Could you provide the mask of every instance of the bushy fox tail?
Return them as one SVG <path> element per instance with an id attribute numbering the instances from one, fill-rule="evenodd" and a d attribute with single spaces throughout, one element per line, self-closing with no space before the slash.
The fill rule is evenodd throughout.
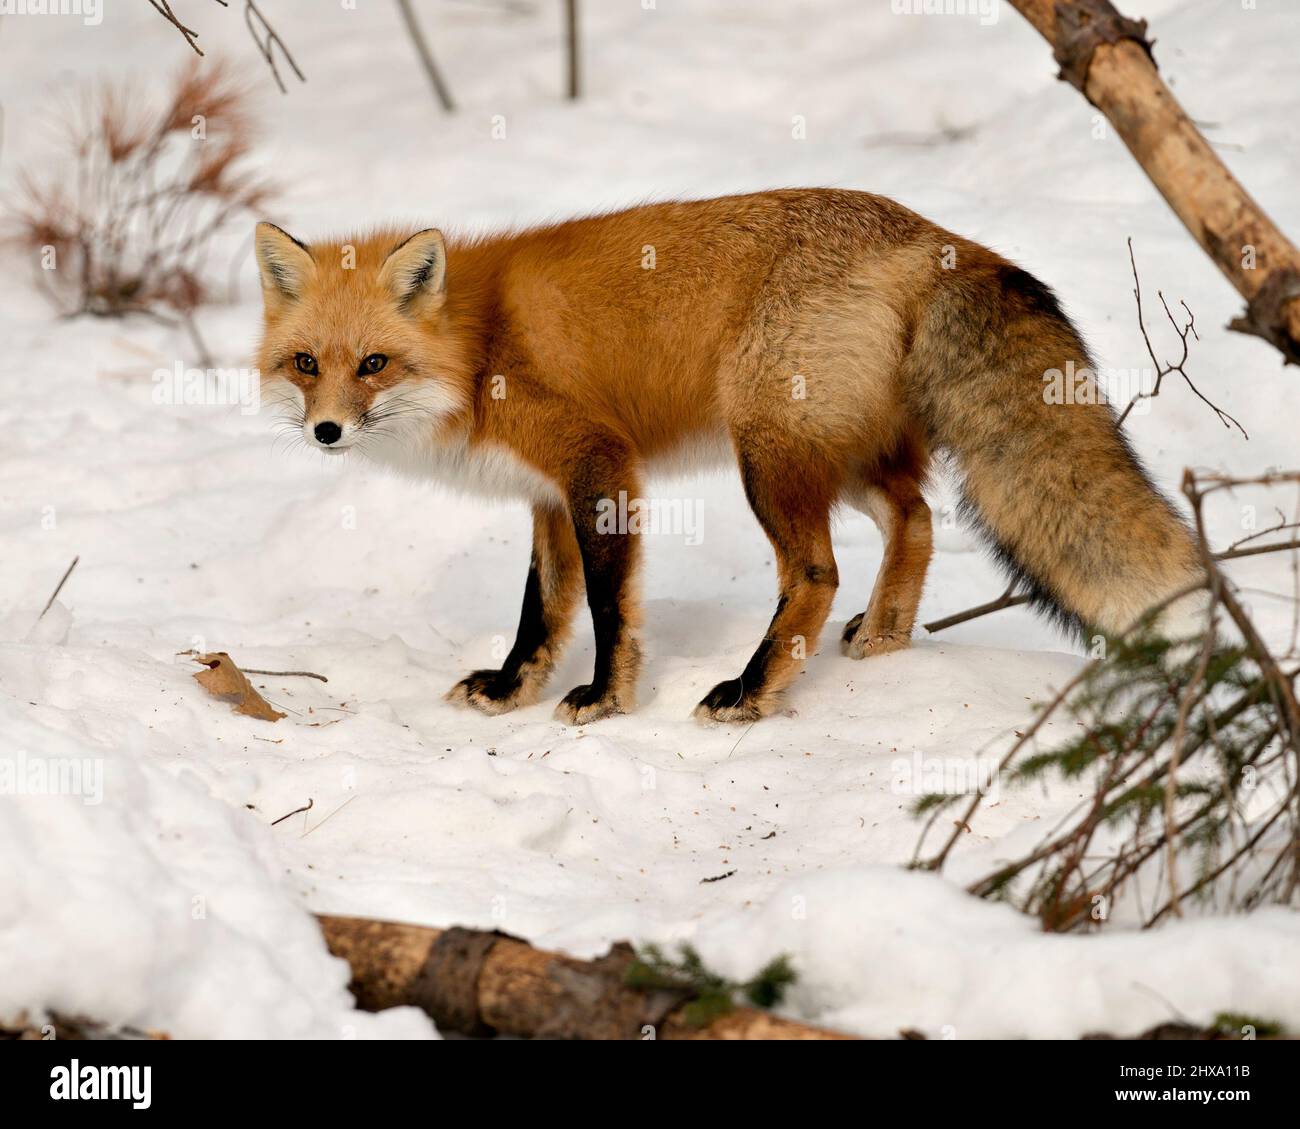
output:
<path id="1" fill-rule="evenodd" d="M 1034 602 L 1068 627 L 1117 633 L 1128 629 L 1151 607 L 1199 581 L 1203 575 L 1193 537 L 1173 506 L 1153 485 L 1120 430 L 1111 407 L 1098 401 L 1086 347 L 1047 286 L 991 253 L 973 246 L 963 268 L 944 272 L 919 319 L 907 365 L 907 390 L 935 445 L 950 452 L 963 479 L 963 508 L 984 532 L 1007 570 L 1027 583 Z M 1174 604 L 1156 625 L 1169 638 L 1183 638 L 1204 630 L 1202 593 Z M 1076 383 L 1063 404 L 1058 393 L 1073 372 Z"/>

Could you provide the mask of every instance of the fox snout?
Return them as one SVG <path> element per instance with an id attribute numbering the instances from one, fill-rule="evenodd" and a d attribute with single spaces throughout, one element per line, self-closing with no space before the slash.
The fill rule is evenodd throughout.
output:
<path id="1" fill-rule="evenodd" d="M 351 447 L 356 439 L 359 428 L 357 424 L 338 414 L 311 414 L 303 421 L 303 435 L 309 446 L 315 446 L 331 452 L 340 452 Z"/>
<path id="2" fill-rule="evenodd" d="M 331 421 L 325 421 L 313 425 L 313 436 L 319 443 L 329 446 L 338 442 L 342 436 L 343 430 L 338 423 Z"/>

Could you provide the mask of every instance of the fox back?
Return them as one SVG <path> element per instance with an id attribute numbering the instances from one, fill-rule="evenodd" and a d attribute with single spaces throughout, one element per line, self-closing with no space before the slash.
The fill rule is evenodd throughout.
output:
<path id="1" fill-rule="evenodd" d="M 696 202 L 656 204 L 503 236 L 448 242 L 439 231 L 385 232 L 306 246 L 270 224 L 258 225 L 257 246 L 266 304 L 262 373 L 284 380 L 293 423 L 307 443 L 331 452 L 347 451 L 477 492 L 521 496 L 534 507 L 533 562 L 516 646 L 501 670 L 476 672 L 452 689 L 452 699 L 494 714 L 537 698 L 585 588 L 598 643 L 594 678 L 561 701 L 559 716 L 580 723 L 632 708 L 639 669 L 636 532 L 607 535 L 595 520 L 610 498 L 640 498 L 645 475 L 660 467 L 731 458 L 738 465 L 748 501 L 777 554 L 779 599 L 775 615 L 744 672 L 706 694 L 696 714 L 707 721 L 746 721 L 771 713 L 815 645 L 839 580 L 828 532 L 832 507 L 849 504 L 870 516 L 883 531 L 885 554 L 867 607 L 842 632 L 843 651 L 854 659 L 896 650 L 909 641 L 931 552 L 930 516 L 922 492 L 935 452 L 948 452 L 963 479 L 967 511 L 1009 569 L 1065 624 L 1122 632 L 1149 607 L 1196 583 L 1199 571 L 1191 539 L 1174 510 L 1149 482 L 1100 394 L 1062 405 L 1044 396 L 1044 377 L 1069 366 L 1093 379 L 1086 348 L 1049 288 L 1013 264 L 884 198 L 846 190 L 790 190 Z"/>

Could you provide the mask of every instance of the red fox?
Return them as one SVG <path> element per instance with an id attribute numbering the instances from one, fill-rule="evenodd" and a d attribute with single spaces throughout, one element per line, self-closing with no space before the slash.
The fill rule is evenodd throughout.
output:
<path id="1" fill-rule="evenodd" d="M 255 241 L 266 306 L 260 365 L 264 379 L 285 379 L 306 443 L 330 452 L 349 452 L 474 491 L 525 498 L 533 508 L 532 554 L 516 641 L 501 668 L 470 673 L 447 697 L 492 715 L 538 700 L 584 589 L 595 629 L 595 675 L 561 699 L 556 716 L 578 725 L 634 708 L 639 667 L 636 534 L 609 534 L 596 518 L 611 498 L 640 496 L 647 471 L 683 450 L 734 456 L 749 504 L 775 550 L 779 590 L 775 615 L 743 672 L 713 687 L 694 712 L 704 721 L 747 722 L 773 713 L 819 637 L 839 581 L 830 535 L 832 508 L 843 503 L 869 514 L 883 532 L 884 556 L 867 606 L 842 631 L 843 652 L 858 659 L 908 646 L 931 555 L 931 517 L 922 492 L 935 453 L 947 452 L 963 481 L 964 508 L 1037 603 L 1066 623 L 1116 633 L 1202 578 L 1194 542 L 1175 510 L 1150 482 L 1099 395 L 1062 406 L 1044 395 L 1045 373 L 1089 366 L 1086 347 L 1047 286 L 990 250 L 943 230 L 890 199 L 854 191 L 808 189 L 649 205 L 507 235 L 447 241 L 438 230 L 391 231 L 306 245 L 270 223 L 258 224 Z"/>

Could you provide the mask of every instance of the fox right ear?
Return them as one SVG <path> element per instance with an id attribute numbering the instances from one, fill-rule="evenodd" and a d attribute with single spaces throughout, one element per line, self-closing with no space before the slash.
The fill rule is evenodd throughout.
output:
<path id="1" fill-rule="evenodd" d="M 269 304 L 273 300 L 295 300 L 300 296 L 307 280 L 314 272 L 315 266 L 307 246 L 270 222 L 261 222 L 256 225 L 255 238 L 255 249 L 265 298 Z"/>

